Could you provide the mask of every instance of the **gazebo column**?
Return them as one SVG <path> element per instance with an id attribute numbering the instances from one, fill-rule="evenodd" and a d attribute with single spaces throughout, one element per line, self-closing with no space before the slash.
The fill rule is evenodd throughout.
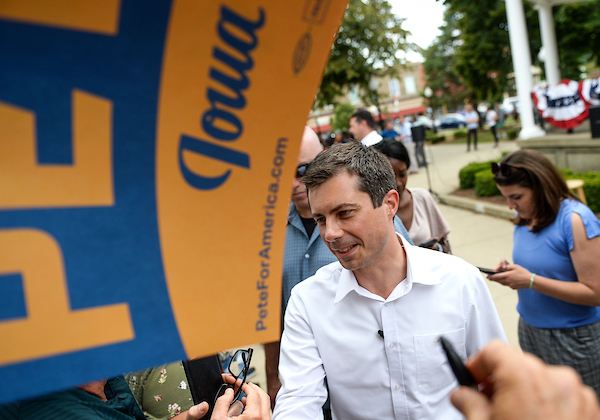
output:
<path id="1" fill-rule="evenodd" d="M 561 78 L 559 63 L 557 44 L 552 11 L 552 6 L 547 4 L 537 4 L 541 33 L 541 37 L 543 48 L 543 59 L 545 66 L 546 79 L 550 86 L 556 85 L 560 82 Z"/>
<path id="2" fill-rule="evenodd" d="M 534 124 L 533 103 L 531 96 L 533 85 L 533 80 L 531 72 L 531 64 L 529 40 L 526 25 L 524 10 L 522 0 L 506 0 L 506 10 L 509 27 L 509 36 L 517 91 L 517 95 L 519 100 L 519 110 L 521 122 L 521 130 L 519 134 L 519 139 L 527 139 L 544 135 L 546 132 Z"/>

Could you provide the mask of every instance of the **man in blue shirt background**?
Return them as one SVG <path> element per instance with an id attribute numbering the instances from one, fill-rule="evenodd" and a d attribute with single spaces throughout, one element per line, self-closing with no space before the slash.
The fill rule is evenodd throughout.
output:
<path id="1" fill-rule="evenodd" d="M 289 207 L 284 256 L 282 287 L 282 319 L 293 287 L 300 282 L 313 275 L 321 267 L 335 261 L 335 257 L 320 238 L 319 230 L 315 229 L 316 223 L 312 217 L 305 186 L 301 181 L 303 175 L 310 163 L 323 149 L 316 133 L 310 127 L 305 127 L 301 142 L 296 176 L 293 180 L 291 202 Z M 280 341 L 264 344 L 266 358 L 265 365 L 267 380 L 268 393 L 271 399 L 271 406 L 274 407 L 275 397 L 281 385 L 278 374 L 279 350 Z"/>

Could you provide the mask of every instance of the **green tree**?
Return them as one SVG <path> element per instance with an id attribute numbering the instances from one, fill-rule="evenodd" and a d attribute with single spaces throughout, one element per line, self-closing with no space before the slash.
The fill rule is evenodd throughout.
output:
<path id="1" fill-rule="evenodd" d="M 504 2 L 500 0 L 480 0 L 477 7 L 472 7 L 472 3 L 467 4 L 461 0 L 452 0 L 448 9 L 458 17 L 457 26 L 460 31 L 460 37 L 462 42 L 457 51 L 455 69 L 471 93 L 471 102 L 477 102 L 487 100 L 491 98 L 500 98 L 506 86 L 507 76 L 512 70 L 512 64 L 507 54 L 503 54 L 509 42 L 508 33 L 505 29 L 506 25 L 506 14 L 504 8 Z"/>
<path id="2" fill-rule="evenodd" d="M 581 71 L 580 66 L 590 63 L 600 67 L 600 5 L 597 0 L 584 2 L 565 4 L 555 7 L 553 11 L 559 54 L 561 77 L 579 81 Z"/>
<path id="3" fill-rule="evenodd" d="M 427 52 L 425 69 L 428 80 L 434 76 L 428 71 L 428 60 L 437 50 L 445 51 L 448 59 L 446 64 L 435 64 L 431 66 L 439 72 L 441 68 L 448 79 L 454 74 L 452 83 L 464 86 L 460 93 L 474 103 L 482 101 L 499 101 L 508 86 L 508 76 L 513 70 L 508 31 L 508 26 L 504 0 L 481 0 L 474 3 L 470 0 L 442 0 L 447 8 L 445 16 L 446 24 L 442 29 L 443 33 Z M 525 1 L 524 5 L 531 45 L 532 59 L 536 62 L 536 56 L 540 46 L 539 28 L 537 13 L 529 3 Z"/>
<path id="4" fill-rule="evenodd" d="M 436 39 L 432 45 L 423 52 L 424 62 L 423 67 L 426 80 L 426 84 L 432 91 L 432 97 L 428 98 L 430 107 L 435 110 L 445 105 L 449 110 L 454 110 L 462 104 L 465 98 L 469 96 L 469 91 L 464 88 L 462 80 L 455 70 L 456 62 L 456 51 L 461 42 L 456 25 L 454 14 L 446 10 L 444 16 L 445 20 L 445 24 L 440 28 L 442 32 Z"/>
<path id="5" fill-rule="evenodd" d="M 380 76 L 397 73 L 395 67 L 402 62 L 397 53 L 414 47 L 406 42 L 406 37 L 409 33 L 401 28 L 403 20 L 394 15 L 387 0 L 350 0 L 332 49 L 331 55 L 325 69 L 319 90 L 316 97 L 316 108 L 329 104 L 336 104 L 338 99 L 344 95 L 349 88 L 357 86 L 363 95 L 364 103 L 373 103 L 373 98 L 368 87 L 369 82 L 373 76 Z"/>
<path id="6" fill-rule="evenodd" d="M 335 109 L 333 118 L 331 120 L 331 126 L 334 131 L 341 130 L 347 131 L 349 125 L 349 121 L 355 109 L 352 105 L 348 103 L 344 103 L 336 107 Z"/>

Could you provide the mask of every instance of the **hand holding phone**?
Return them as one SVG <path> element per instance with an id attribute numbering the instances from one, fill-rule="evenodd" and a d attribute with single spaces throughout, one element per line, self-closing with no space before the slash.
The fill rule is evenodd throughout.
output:
<path id="1" fill-rule="evenodd" d="M 187 377 L 194 404 L 195 405 L 205 401 L 209 404 L 209 410 L 203 418 L 209 419 L 211 417 L 215 402 L 215 398 L 221 387 L 224 383 L 223 381 L 221 364 L 216 354 L 208 357 L 190 360 L 183 362 L 184 369 Z"/>
<path id="2" fill-rule="evenodd" d="M 491 269 L 485 268 L 477 267 L 480 271 L 486 274 L 491 275 L 500 273 L 500 271 L 495 271 Z"/>
<path id="3" fill-rule="evenodd" d="M 438 242 L 437 238 L 433 238 L 423 243 L 419 244 L 419 247 L 430 248 L 435 244 Z"/>

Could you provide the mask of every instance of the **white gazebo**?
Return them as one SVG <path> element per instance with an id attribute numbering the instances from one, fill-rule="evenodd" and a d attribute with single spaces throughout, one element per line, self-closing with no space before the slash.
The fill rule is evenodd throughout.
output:
<path id="1" fill-rule="evenodd" d="M 527 31 L 522 0 L 505 0 L 516 85 L 520 107 L 521 129 L 518 142 L 520 148 L 536 149 L 546 156 L 557 166 L 561 168 L 568 168 L 580 172 L 600 170 L 600 139 L 591 139 L 591 134 L 581 132 L 577 134 L 557 133 L 548 134 L 534 123 L 532 92 L 533 86 L 533 78 L 530 70 L 531 66 L 529 39 Z M 541 31 L 542 48 L 538 56 L 545 62 L 546 78 L 549 85 L 557 85 L 561 79 L 557 46 L 552 7 L 559 4 L 568 3 L 573 3 L 587 0 L 530 0 L 535 3 L 538 11 Z"/>
<path id="2" fill-rule="evenodd" d="M 542 136 L 546 133 L 534 123 L 533 104 L 531 94 L 533 87 L 533 81 L 530 69 L 531 68 L 530 49 L 523 5 L 523 0 L 505 0 L 511 50 L 512 54 L 517 94 L 520 106 L 521 130 L 519 136 L 522 140 Z M 546 80 L 551 86 L 559 83 L 561 78 L 555 30 L 552 9 L 553 5 L 578 2 L 583 0 L 531 0 L 538 8 L 542 46 L 542 58 L 545 63 Z"/>

